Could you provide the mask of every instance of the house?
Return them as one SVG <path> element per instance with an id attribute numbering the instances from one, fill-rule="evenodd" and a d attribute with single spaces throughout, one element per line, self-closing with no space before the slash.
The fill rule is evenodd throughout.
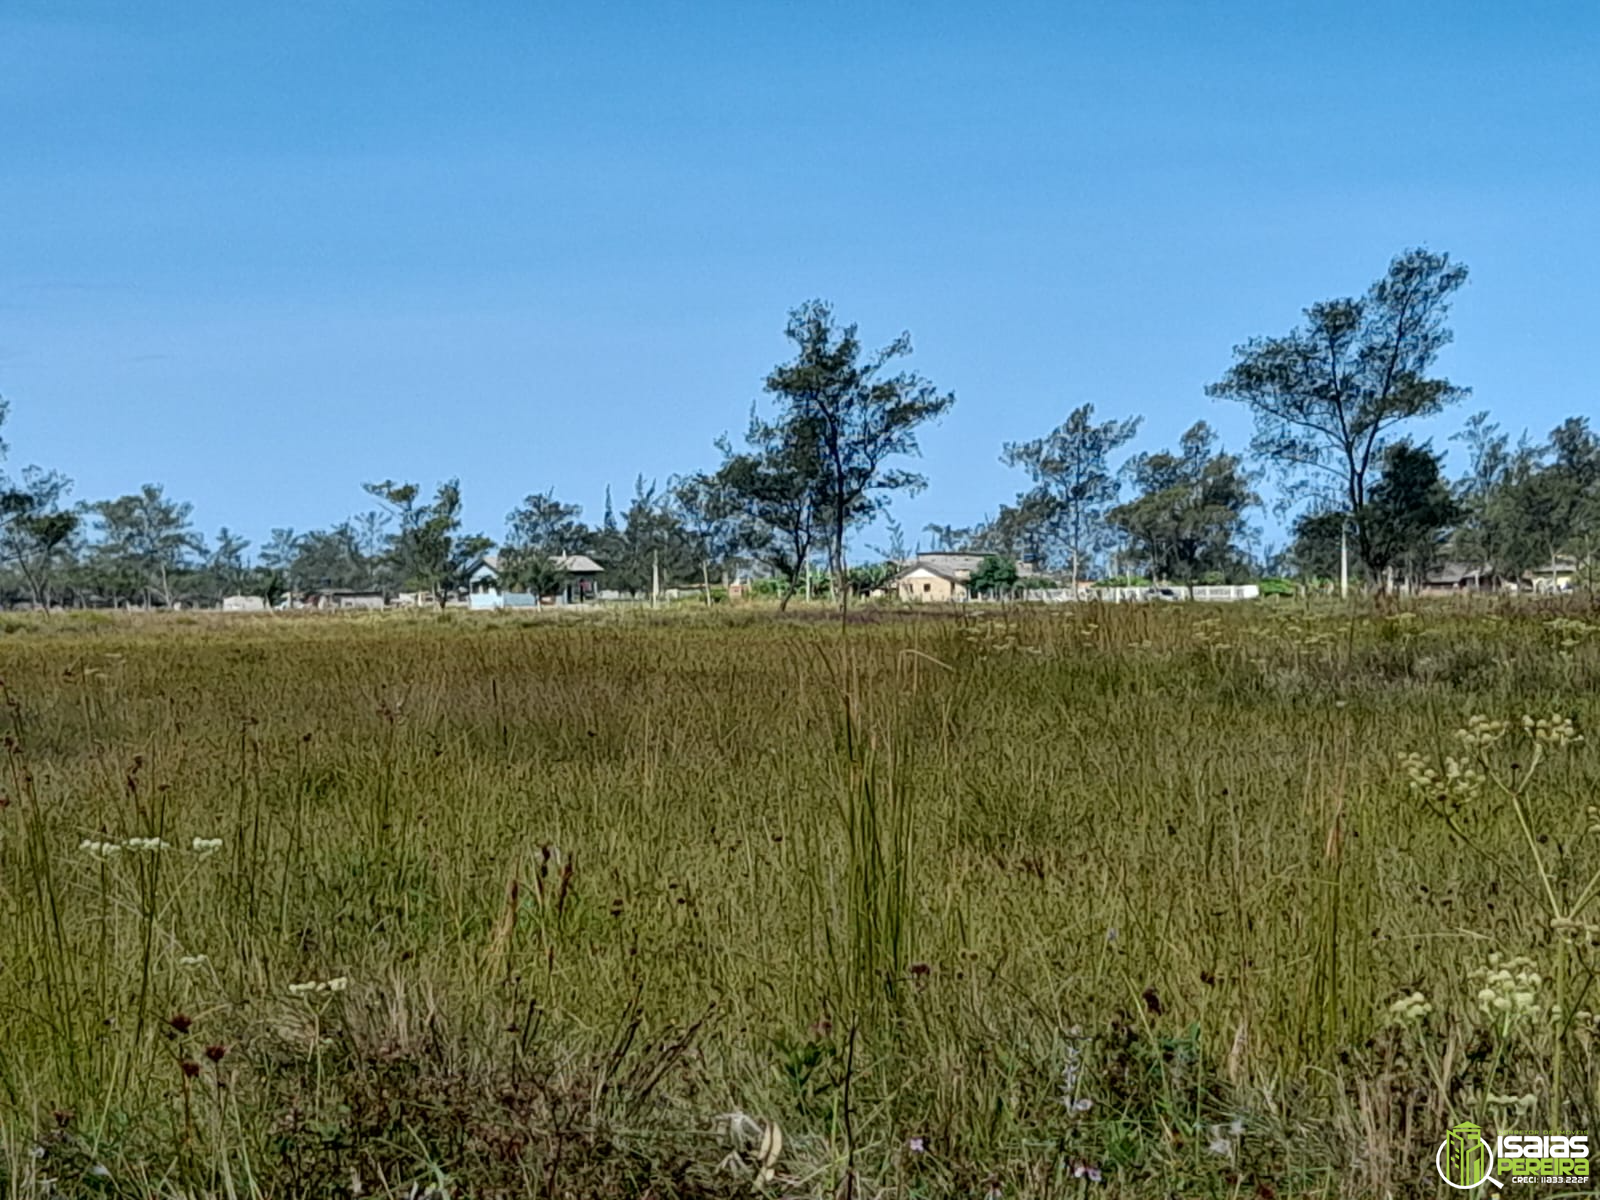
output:
<path id="1" fill-rule="evenodd" d="M 264 598 L 257 595 L 231 595 L 223 598 L 221 602 L 221 610 L 225 612 L 266 612 L 268 607 Z"/>
<path id="2" fill-rule="evenodd" d="M 478 611 L 510 607 L 533 607 L 541 603 L 541 598 L 530 593 L 502 590 L 500 583 L 500 557 L 496 555 L 483 555 L 470 564 L 466 572 L 469 607 Z M 565 575 L 564 583 L 555 596 L 555 603 L 572 604 L 594 599 L 598 596 L 597 582 L 604 569 L 595 560 L 584 554 L 551 555 L 551 563 Z"/>
<path id="3" fill-rule="evenodd" d="M 354 610 L 383 609 L 386 605 L 386 597 L 384 592 L 376 590 L 326 588 L 310 591 L 304 597 L 301 607 L 322 610 Z"/>
<path id="4" fill-rule="evenodd" d="M 989 555 L 978 553 L 943 552 L 927 552 L 902 562 L 897 572 L 884 584 L 884 590 L 891 592 L 905 602 L 945 602 L 969 599 L 968 583 L 972 575 Z M 1019 562 L 1016 569 L 1019 577 L 1034 575 L 1035 569 L 1031 563 Z"/>
<path id="5" fill-rule="evenodd" d="M 1489 566 L 1457 561 L 1443 562 L 1427 573 L 1422 582 L 1419 590 L 1424 594 L 1458 594 L 1471 592 L 1497 590 L 1501 584 L 1500 576 Z"/>
<path id="6" fill-rule="evenodd" d="M 901 600 L 912 602 L 945 602 L 969 599 L 966 579 L 970 578 L 970 570 L 959 575 L 954 569 L 940 564 L 913 562 L 899 570 L 888 585 Z"/>
<path id="7" fill-rule="evenodd" d="M 1554 557 L 1552 561 L 1524 572 L 1522 578 L 1522 585 L 1536 593 L 1550 593 L 1570 591 L 1577 584 L 1580 574 L 1580 564 L 1572 558 Z"/>

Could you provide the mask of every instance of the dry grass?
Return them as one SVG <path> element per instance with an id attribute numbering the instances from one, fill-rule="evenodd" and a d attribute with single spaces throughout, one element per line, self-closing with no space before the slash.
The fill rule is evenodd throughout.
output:
<path id="1" fill-rule="evenodd" d="M 1537 1125 L 1595 1128 L 1593 937 L 1575 903 L 1600 859 L 1591 824 L 1600 756 L 1594 747 L 1550 748 L 1524 787 L 1533 741 L 1515 728 L 1484 753 L 1519 798 L 1486 787 L 1463 805 L 1412 789 L 1397 757 L 1414 750 L 1441 770 L 1469 716 L 1564 715 L 1589 728 L 1600 705 L 1600 617 L 1574 608 L 1443 609 L 1362 615 L 1268 605 L 869 615 L 842 638 L 835 622 L 756 610 L 562 619 L 495 616 L 10 621 L 0 648 L 9 735 L 0 830 L 0 1176 L 5 1193 L 152 1196 L 889 1196 L 1433 1196 L 1432 1151 L 1448 1122 L 1470 1116 L 1493 1126 L 1514 1097 L 1533 1096 Z M 1543 976 L 1525 1014 L 1481 1007 L 1479 970 L 1495 952 L 1532 958 Z M 79 844 L 160 837 L 170 849 L 97 854 Z M 1415 990 L 1428 1010 L 1389 1011 Z"/>

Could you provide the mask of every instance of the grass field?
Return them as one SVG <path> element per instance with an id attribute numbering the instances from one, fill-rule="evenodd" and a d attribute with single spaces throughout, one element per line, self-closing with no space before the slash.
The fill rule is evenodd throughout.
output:
<path id="1" fill-rule="evenodd" d="M 1575 738 L 1600 718 L 1600 615 L 1577 604 L 1345 612 L 1288 603 L 865 615 L 842 636 L 836 619 L 753 610 L 580 615 L 13 619 L 0 639 L 5 749 L 0 835 L 0 1187 L 4 1195 L 247 1196 L 1353 1197 L 1439 1195 L 1432 1155 L 1449 1123 L 1594 1132 L 1600 1083 L 1596 1051 L 1600 750 Z"/>

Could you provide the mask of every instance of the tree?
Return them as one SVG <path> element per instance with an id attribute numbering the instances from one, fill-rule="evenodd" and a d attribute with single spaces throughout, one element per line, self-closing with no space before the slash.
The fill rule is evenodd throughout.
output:
<path id="1" fill-rule="evenodd" d="M 204 544 L 191 525 L 192 504 L 167 500 L 161 485 L 146 484 L 136 493 L 90 505 L 90 511 L 96 516 L 99 539 L 94 551 L 102 566 L 100 577 L 112 583 L 114 592 L 142 591 L 147 608 L 154 590 L 169 608 L 174 600 L 173 584 L 175 576 L 189 565 L 189 556 L 201 552 Z"/>
<path id="2" fill-rule="evenodd" d="M 461 534 L 461 493 L 458 479 L 449 479 L 439 485 L 431 503 L 420 503 L 420 490 L 415 483 L 398 484 L 391 480 L 362 486 L 391 513 L 398 527 L 391 544 L 390 557 L 406 590 L 427 591 L 442 609 L 451 591 L 463 582 L 465 569 L 492 546 L 492 541 L 480 534 Z"/>
<path id="3" fill-rule="evenodd" d="M 543 550 L 520 545 L 502 547 L 497 574 L 500 581 L 508 591 L 522 592 L 540 597 L 555 595 L 565 586 L 568 574 L 558 559 Z"/>
<path id="4" fill-rule="evenodd" d="M 519 506 L 507 515 L 508 530 L 506 544 L 520 550 L 554 556 L 588 552 L 595 534 L 580 520 L 581 506 L 561 502 L 555 498 L 552 490 L 528 495 Z"/>
<path id="5" fill-rule="evenodd" d="M 1039 487 L 1018 495 L 1013 504 L 1001 506 L 998 514 L 979 529 L 974 540 L 980 548 L 1015 559 L 1041 564 L 1047 559 L 1049 546 L 1057 536 L 1059 511 L 1053 497 Z"/>
<path id="6" fill-rule="evenodd" d="M 1072 587 L 1077 588 L 1083 564 L 1091 562 L 1106 545 L 1107 526 L 1104 514 L 1118 496 L 1119 482 L 1109 465 L 1110 454 L 1134 438 L 1141 418 L 1093 423 L 1093 405 L 1085 404 L 1072 411 L 1064 422 L 1044 437 L 1028 442 L 1005 444 L 1001 461 L 1025 469 L 1036 485 L 1036 491 L 1019 499 L 1018 514 L 1048 512 L 1049 526 L 1061 543 L 1070 561 Z"/>
<path id="7" fill-rule="evenodd" d="M 1509 578 L 1518 578 L 1539 565 L 1552 564 L 1565 552 L 1587 563 L 1592 574 L 1596 531 L 1600 524 L 1600 443 L 1584 418 L 1572 418 L 1552 431 L 1547 445 L 1529 445 L 1525 439 L 1511 454 L 1504 477 L 1487 501 L 1485 524 L 1494 538 L 1498 554 L 1497 567 Z"/>
<path id="8" fill-rule="evenodd" d="M 928 523 L 922 530 L 933 538 L 933 547 L 936 552 L 960 552 L 969 549 L 982 526 L 962 527 L 950 524 Z"/>
<path id="9" fill-rule="evenodd" d="M 717 488 L 733 510 L 734 540 L 741 550 L 771 569 L 784 580 L 780 612 L 800 587 L 820 528 L 818 509 L 820 467 L 816 443 L 795 422 L 766 422 L 753 413 L 745 436 L 746 450 L 736 452 L 726 436 L 715 443 L 725 458 L 716 473 Z"/>
<path id="10" fill-rule="evenodd" d="M 1014 586 L 1018 578 L 1017 566 L 1014 560 L 1000 555 L 989 555 L 982 560 L 970 577 L 968 583 L 969 590 L 974 596 L 995 593 Z"/>
<path id="11" fill-rule="evenodd" d="M 1293 524 L 1293 538 L 1287 557 L 1302 578 L 1331 580 L 1340 576 L 1343 546 L 1349 521 L 1347 514 L 1337 510 L 1320 510 L 1302 513 Z"/>
<path id="12" fill-rule="evenodd" d="M 501 550 L 498 572 L 501 582 L 509 589 L 541 596 L 555 595 L 565 585 L 568 575 L 558 560 L 567 555 L 588 552 L 597 537 L 580 519 L 582 507 L 557 501 L 551 488 L 544 493 L 531 493 L 507 517 L 507 539 Z"/>
<path id="13" fill-rule="evenodd" d="M 864 354 L 855 325 L 837 326 L 831 306 L 817 299 L 792 310 L 785 334 L 796 345 L 796 358 L 771 371 L 764 387 L 780 404 L 781 420 L 797 439 L 813 443 L 818 468 L 816 510 L 825 525 L 831 566 L 841 604 L 845 604 L 845 535 L 847 530 L 875 516 L 893 492 L 915 493 L 927 485 L 923 476 L 888 466 L 894 458 L 919 454 L 916 429 L 947 411 L 955 402 L 953 393 L 940 394 L 933 384 L 913 372 L 890 373 L 893 363 L 911 353 L 910 334 L 904 333 L 876 353 Z"/>
<path id="14" fill-rule="evenodd" d="M 623 515 L 620 527 L 606 534 L 603 530 L 597 549 L 604 555 L 608 582 L 613 586 L 636 595 L 651 591 L 657 580 L 684 582 L 699 575 L 696 545 L 676 513 L 668 495 L 659 492 L 654 482 L 647 484 L 641 475 L 636 481 L 634 496 Z"/>
<path id="15" fill-rule="evenodd" d="M 206 563 L 206 572 L 211 584 L 210 589 L 215 599 L 244 592 L 252 581 L 252 572 L 243 555 L 251 544 L 248 540 L 234 534 L 225 526 L 219 530 L 216 543 Z"/>
<path id="16" fill-rule="evenodd" d="M 77 513 L 62 510 L 58 504 L 71 488 L 70 480 L 55 472 L 29 466 L 20 483 L 0 493 L 0 557 L 15 566 L 27 584 L 33 603 L 48 610 L 52 602 L 51 584 L 58 568 L 70 560 L 74 539 L 82 523 Z"/>
<path id="17" fill-rule="evenodd" d="M 1497 494 L 1508 478 L 1514 457 L 1509 445 L 1509 438 L 1496 423 L 1490 421 L 1488 412 L 1480 411 L 1468 418 L 1463 430 L 1451 436 L 1451 440 L 1465 444 L 1468 452 L 1468 470 L 1455 484 L 1455 494 L 1460 512 L 1453 542 L 1455 553 L 1477 565 L 1497 569 L 1501 568 L 1498 524 L 1494 521 L 1493 507 Z"/>
<path id="18" fill-rule="evenodd" d="M 1460 517 L 1461 510 L 1442 474 L 1440 457 L 1428 447 L 1403 440 L 1384 448 L 1381 475 L 1369 492 L 1367 507 L 1357 517 L 1367 527 L 1371 548 L 1371 569 L 1388 573 L 1398 566 L 1409 583 L 1416 586 L 1437 562 L 1448 531 Z"/>
<path id="19" fill-rule="evenodd" d="M 728 583 L 728 569 L 740 552 L 740 509 L 728 483 L 719 473 L 699 473 L 674 479 L 669 486 L 669 494 L 675 513 L 694 547 L 701 566 L 702 583 L 707 589 L 708 602 L 711 568 L 716 567 L 724 584 Z"/>
<path id="20" fill-rule="evenodd" d="M 1452 296 L 1467 280 L 1467 267 L 1421 249 L 1403 252 L 1363 297 L 1324 301 L 1305 310 L 1306 324 L 1281 337 L 1254 339 L 1234 349 L 1235 362 L 1222 379 L 1207 389 L 1209 395 L 1241 402 L 1249 408 L 1256 424 L 1250 450 L 1288 478 L 1314 481 L 1307 497 L 1327 508 L 1339 508 L 1355 517 L 1358 556 L 1371 574 L 1377 571 L 1372 533 L 1358 520 L 1368 503 L 1368 488 L 1387 436 L 1405 421 L 1436 414 L 1466 395 L 1467 391 L 1429 373 L 1439 353 L 1453 339 L 1446 322 Z"/>
<path id="21" fill-rule="evenodd" d="M 294 540 L 286 571 L 295 586 L 302 589 L 359 589 L 371 586 L 376 569 L 364 554 L 355 528 L 347 521 L 328 529 L 312 531 Z M 271 561 L 276 562 L 279 556 L 275 550 Z"/>
<path id="22" fill-rule="evenodd" d="M 1247 531 L 1243 513 L 1260 502 L 1238 458 L 1219 449 L 1215 435 L 1205 422 L 1199 422 L 1183 435 L 1178 453 L 1140 454 L 1124 468 L 1141 493 L 1136 499 L 1112 509 L 1107 519 L 1129 539 L 1136 554 L 1148 563 L 1154 577 L 1192 584 L 1207 576 L 1232 577 L 1244 573 L 1244 556 L 1235 541 Z"/>

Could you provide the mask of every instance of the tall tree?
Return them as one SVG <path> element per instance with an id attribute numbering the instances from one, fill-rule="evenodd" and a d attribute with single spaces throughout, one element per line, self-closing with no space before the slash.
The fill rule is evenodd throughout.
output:
<path id="1" fill-rule="evenodd" d="M 500 552 L 499 577 L 508 588 L 540 596 L 553 595 L 562 589 L 568 574 L 559 560 L 565 555 L 589 552 L 597 535 L 580 520 L 582 507 L 556 500 L 552 489 L 542 493 L 532 493 L 507 516 L 508 534 Z"/>
<path id="2" fill-rule="evenodd" d="M 677 517 L 694 546 L 700 563 L 702 584 L 708 588 L 711 573 L 714 568 L 724 584 L 729 583 L 729 568 L 737 566 L 741 537 L 740 509 L 728 483 L 719 473 L 698 473 L 674 479 L 669 486 L 670 499 Z"/>
<path id="3" fill-rule="evenodd" d="M 894 492 L 915 493 L 927 484 L 921 475 L 889 465 L 894 458 L 918 455 L 917 429 L 950 409 L 956 399 L 913 372 L 891 373 L 895 363 L 912 352 L 910 336 L 905 332 L 878 352 L 863 352 L 856 325 L 837 325 L 831 306 L 817 299 L 792 310 L 785 334 L 796 346 L 796 357 L 771 371 L 764 387 L 778 402 L 783 421 L 816 446 L 815 458 L 821 468 L 818 510 L 825 523 L 836 594 L 847 603 L 845 540 L 847 530 L 875 516 Z"/>
<path id="4" fill-rule="evenodd" d="M 362 486 L 392 514 L 398 528 L 391 543 L 391 557 L 404 588 L 429 594 L 442 609 L 453 590 L 463 582 L 463 573 L 473 560 L 493 546 L 491 540 L 479 534 L 462 534 L 460 480 L 449 479 L 439 485 L 431 502 L 422 502 L 420 488 L 413 483 L 396 483 L 390 480 Z"/>
<path id="5" fill-rule="evenodd" d="M 651 591 L 658 578 L 663 584 L 688 581 L 698 576 L 698 557 L 693 539 L 683 525 L 668 495 L 640 477 L 636 480 L 635 493 L 616 530 L 603 535 L 597 547 L 604 556 L 608 584 L 638 596 Z"/>
<path id="6" fill-rule="evenodd" d="M 1508 436 L 1486 411 L 1479 411 L 1468 418 L 1463 429 L 1450 438 L 1465 445 L 1468 455 L 1468 469 L 1455 484 L 1455 494 L 1460 513 L 1453 541 L 1454 551 L 1460 557 L 1471 560 L 1474 566 L 1486 566 L 1493 570 L 1501 569 L 1499 531 L 1492 510 L 1495 497 L 1508 478 L 1514 459 Z"/>
<path id="7" fill-rule="evenodd" d="M 507 515 L 507 546 L 548 556 L 585 553 L 590 549 L 594 534 L 580 519 L 582 511 L 581 506 L 556 500 L 552 489 L 542 493 L 531 493 Z"/>
<path id="8" fill-rule="evenodd" d="M 767 422 L 752 412 L 745 438 L 746 448 L 737 452 L 726 437 L 715 443 L 724 456 L 716 475 L 716 486 L 734 511 L 735 541 L 742 551 L 783 578 L 786 586 L 780 601 L 780 612 L 801 586 L 821 526 L 818 482 L 821 472 L 816 440 L 808 436 L 804 426 L 792 421 Z"/>
<path id="9" fill-rule="evenodd" d="M 1417 586 L 1439 559 L 1448 532 L 1461 516 L 1460 508 L 1441 472 L 1441 457 L 1428 447 L 1401 440 L 1384 448 L 1380 476 L 1370 489 L 1367 506 L 1358 517 L 1366 525 L 1372 546 L 1372 569 L 1390 574 L 1397 569 L 1409 585 Z"/>
<path id="10" fill-rule="evenodd" d="M 1140 494 L 1134 499 L 1111 510 L 1107 519 L 1128 538 L 1135 553 L 1148 563 L 1154 577 L 1191 584 L 1215 577 L 1219 581 L 1245 572 L 1245 557 L 1237 542 L 1246 532 L 1244 512 L 1260 502 L 1239 459 L 1218 448 L 1216 435 L 1201 421 L 1184 433 L 1178 451 L 1137 455 L 1125 468 Z"/>
<path id="11" fill-rule="evenodd" d="M 1087 403 L 1073 410 L 1066 420 L 1048 434 L 1032 441 L 1004 445 L 1001 461 L 1025 469 L 1036 485 L 1035 511 L 1042 500 L 1051 510 L 1051 524 L 1070 562 L 1071 582 L 1076 588 L 1084 565 L 1092 562 L 1106 544 L 1107 527 L 1105 513 L 1118 497 L 1119 481 L 1109 463 L 1109 455 L 1135 437 L 1141 418 L 1095 423 L 1093 406 Z M 1026 511 L 1029 505 L 1026 497 L 1018 509 Z"/>
<path id="12" fill-rule="evenodd" d="M 173 604 L 175 577 L 189 566 L 190 556 L 202 552 L 203 542 L 191 524 L 192 504 L 168 499 L 160 485 L 146 484 L 136 493 L 90 505 L 90 511 L 96 516 L 99 539 L 95 553 L 109 569 L 106 578 L 128 582 L 143 593 L 147 607 L 153 592 L 158 592 L 167 608 Z"/>
<path id="13" fill-rule="evenodd" d="M 1255 420 L 1251 450 L 1287 478 L 1312 482 L 1307 497 L 1355 516 L 1358 554 L 1370 573 L 1377 573 L 1372 533 L 1358 519 L 1368 503 L 1368 490 L 1387 436 L 1404 422 L 1436 414 L 1465 396 L 1468 391 L 1430 373 L 1438 354 L 1453 338 L 1446 322 L 1452 296 L 1467 280 L 1467 268 L 1444 255 L 1417 249 L 1400 254 L 1363 297 L 1324 301 L 1305 310 L 1306 323 L 1284 336 L 1254 339 L 1236 348 L 1234 365 L 1207 393 L 1246 404 Z"/>
<path id="14" fill-rule="evenodd" d="M 245 552 L 251 544 L 248 540 L 236 535 L 225 526 L 219 530 L 216 542 L 206 563 L 206 573 L 209 578 L 209 590 L 215 599 L 244 592 L 251 582 L 251 570 L 245 558 Z"/>
<path id="15" fill-rule="evenodd" d="M 71 488 L 70 481 L 56 472 L 29 466 L 20 481 L 0 494 L 0 557 L 15 566 L 27 584 L 33 603 L 48 610 L 52 602 L 52 583 L 60 567 L 70 561 L 74 539 L 81 525 L 79 514 L 60 508 L 60 502 Z"/>
<path id="16" fill-rule="evenodd" d="M 1331 580 L 1338 577 L 1341 569 L 1342 549 L 1349 520 L 1346 514 L 1339 510 L 1312 510 L 1299 515 L 1293 526 L 1293 538 L 1286 556 L 1302 579 Z"/>

